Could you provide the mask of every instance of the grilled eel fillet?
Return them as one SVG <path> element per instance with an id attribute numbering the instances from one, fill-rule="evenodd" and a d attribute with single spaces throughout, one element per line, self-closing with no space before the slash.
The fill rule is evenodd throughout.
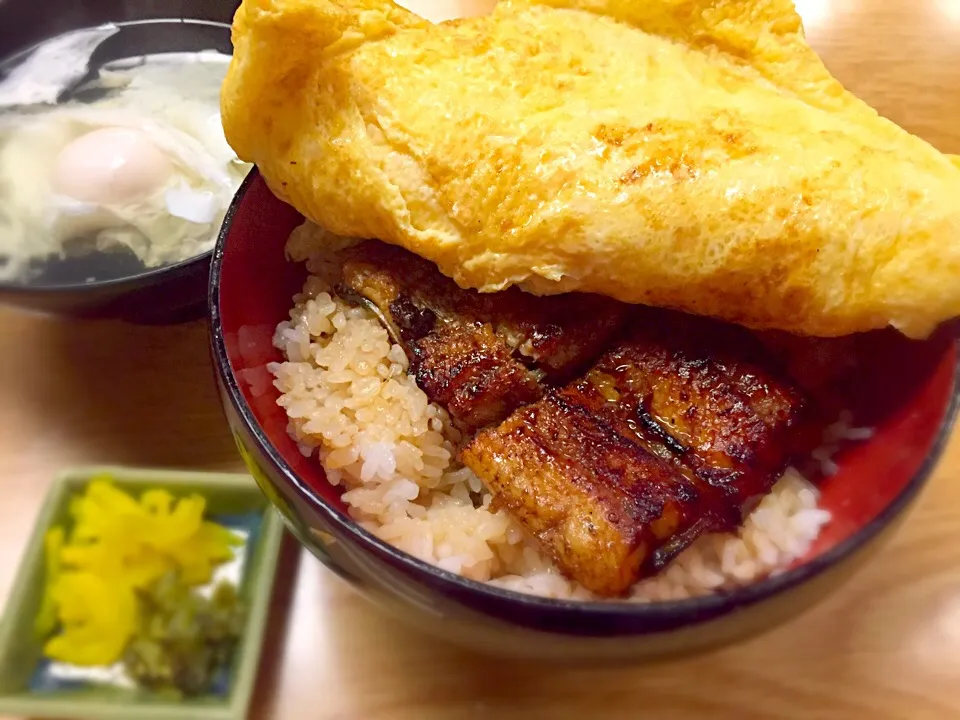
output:
<path id="1" fill-rule="evenodd" d="M 463 289 L 441 274 L 433 264 L 401 248 L 376 241 L 366 241 L 344 251 L 340 295 L 362 298 L 374 310 L 408 354 L 411 374 L 430 399 L 446 408 L 459 427 L 468 433 L 503 420 L 512 410 L 541 398 L 548 386 L 568 380 L 595 358 L 620 327 L 628 311 L 622 304 L 599 296 L 576 293 L 556 298 L 540 298 L 515 289 L 491 295 Z"/>
<path id="2" fill-rule="evenodd" d="M 737 328 L 672 313 L 638 311 L 628 336 L 605 353 L 583 377 L 514 412 L 503 424 L 480 432 L 463 450 L 462 459 L 492 491 L 497 506 L 504 508 L 537 539 L 563 572 L 600 596 L 620 596 L 639 580 L 658 571 L 703 532 L 735 530 L 742 521 L 744 511 L 772 488 L 792 454 L 808 451 L 816 442 L 815 426 L 802 393 L 771 369 L 767 357 L 751 336 Z"/>
<path id="3" fill-rule="evenodd" d="M 487 295 L 459 288 L 433 265 L 404 249 L 370 240 L 344 251 L 340 294 L 363 298 L 409 355 L 411 372 L 430 400 L 441 404 L 467 434 L 488 426 L 463 449 L 462 460 L 488 485 L 498 506 L 507 509 L 542 545 L 563 572 L 599 595 L 619 596 L 640 578 L 655 573 L 704 532 L 736 529 L 749 505 L 769 491 L 792 454 L 812 447 L 805 397 L 778 373 L 753 334 L 736 327 L 666 311 L 626 307 L 597 296 L 577 294 L 540 298 L 515 290 Z M 629 318 L 630 332 L 614 340 Z"/>

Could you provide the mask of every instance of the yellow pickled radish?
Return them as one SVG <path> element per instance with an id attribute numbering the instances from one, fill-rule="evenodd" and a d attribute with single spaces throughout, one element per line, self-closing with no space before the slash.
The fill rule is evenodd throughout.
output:
<path id="1" fill-rule="evenodd" d="M 110 665 L 119 658 L 136 628 L 138 618 L 136 600 L 132 587 L 100 577 L 90 572 L 62 572 L 57 581 L 53 592 L 59 611 L 59 618 L 63 628 L 61 633 L 52 637 L 44 646 L 44 654 L 49 658 L 78 665 Z"/>
<path id="2" fill-rule="evenodd" d="M 73 523 L 68 539 L 62 526 L 52 528 L 45 539 L 47 576 L 41 608 L 36 620 L 38 632 L 48 637 L 59 624 L 60 632 L 48 640 L 43 651 L 50 658 L 79 665 L 102 665 L 117 662 L 138 625 L 137 592 L 173 571 L 189 586 L 209 582 L 216 567 L 234 557 L 232 548 L 242 541 L 228 529 L 204 519 L 206 501 L 197 494 L 178 499 L 163 489 L 148 489 L 138 499 L 113 485 L 109 477 L 96 477 L 87 486 L 85 492 L 69 504 Z"/>

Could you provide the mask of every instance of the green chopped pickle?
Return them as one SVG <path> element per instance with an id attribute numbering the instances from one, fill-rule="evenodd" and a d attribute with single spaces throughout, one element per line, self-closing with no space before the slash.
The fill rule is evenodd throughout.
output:
<path id="1" fill-rule="evenodd" d="M 194 696 L 208 692 L 218 671 L 227 669 L 242 630 L 245 608 L 233 583 L 219 582 L 208 598 L 182 581 L 176 572 L 168 572 L 147 588 L 138 591 L 142 613 L 136 630 L 123 655 L 123 662 L 128 673 L 140 685 L 158 692 L 187 696 Z"/>

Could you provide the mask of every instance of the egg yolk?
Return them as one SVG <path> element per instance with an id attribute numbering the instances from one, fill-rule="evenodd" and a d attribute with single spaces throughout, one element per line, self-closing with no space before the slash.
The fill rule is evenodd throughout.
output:
<path id="1" fill-rule="evenodd" d="M 102 205 L 121 204 L 139 199 L 153 192 L 166 183 L 173 171 L 172 164 L 165 154 L 141 131 L 127 128 L 102 128 L 78 137 L 63 148 L 57 158 L 53 169 L 52 182 L 55 191 L 80 201 Z"/>

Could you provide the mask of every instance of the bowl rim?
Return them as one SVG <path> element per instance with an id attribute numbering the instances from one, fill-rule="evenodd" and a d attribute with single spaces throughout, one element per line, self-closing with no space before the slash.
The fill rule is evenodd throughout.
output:
<path id="1" fill-rule="evenodd" d="M 419 559 L 380 539 L 331 506 L 297 475 L 270 441 L 242 393 L 227 354 L 220 309 L 220 284 L 224 255 L 235 215 L 249 189 L 261 174 L 254 166 L 239 188 L 225 216 L 213 253 L 210 274 L 208 299 L 210 343 L 215 366 L 230 402 L 262 453 L 276 468 L 289 486 L 309 505 L 335 527 L 366 551 L 374 549 L 397 564 L 431 576 L 443 584 L 449 584 L 458 590 L 495 601 L 519 604 L 530 610 L 570 613 L 574 618 L 635 619 L 641 617 L 655 626 L 695 625 L 761 602 L 807 583 L 848 558 L 875 538 L 911 504 L 937 467 L 952 433 L 960 408 L 960 338 L 952 341 L 957 357 L 954 362 L 950 395 L 934 440 L 922 464 L 893 500 L 875 517 L 845 540 L 808 562 L 742 587 L 687 599 L 650 602 L 632 602 L 628 600 L 588 601 L 542 597 L 503 588 L 472 580 Z"/>
<path id="2" fill-rule="evenodd" d="M 145 283 L 154 283 L 163 281 L 166 277 L 175 275 L 195 263 L 208 263 L 213 253 L 213 247 L 203 252 L 170 265 L 148 269 L 135 274 L 91 282 L 78 282 L 50 285 L 28 285 L 7 281 L 0 281 L 0 290 L 7 294 L 25 296 L 37 294 L 67 294 L 91 290 L 100 290 L 122 288 L 127 285 L 139 286 Z M 187 25 L 208 26 L 232 32 L 231 24 L 216 21 L 188 18 L 168 17 L 103 23 L 78 28 L 45 38 L 0 59 L 0 66 L 14 61 L 32 52 L 45 42 L 75 32 L 81 32 L 107 26 L 115 26 L 122 32 L 123 28 L 147 25 L 171 25 L 176 24 Z"/>

